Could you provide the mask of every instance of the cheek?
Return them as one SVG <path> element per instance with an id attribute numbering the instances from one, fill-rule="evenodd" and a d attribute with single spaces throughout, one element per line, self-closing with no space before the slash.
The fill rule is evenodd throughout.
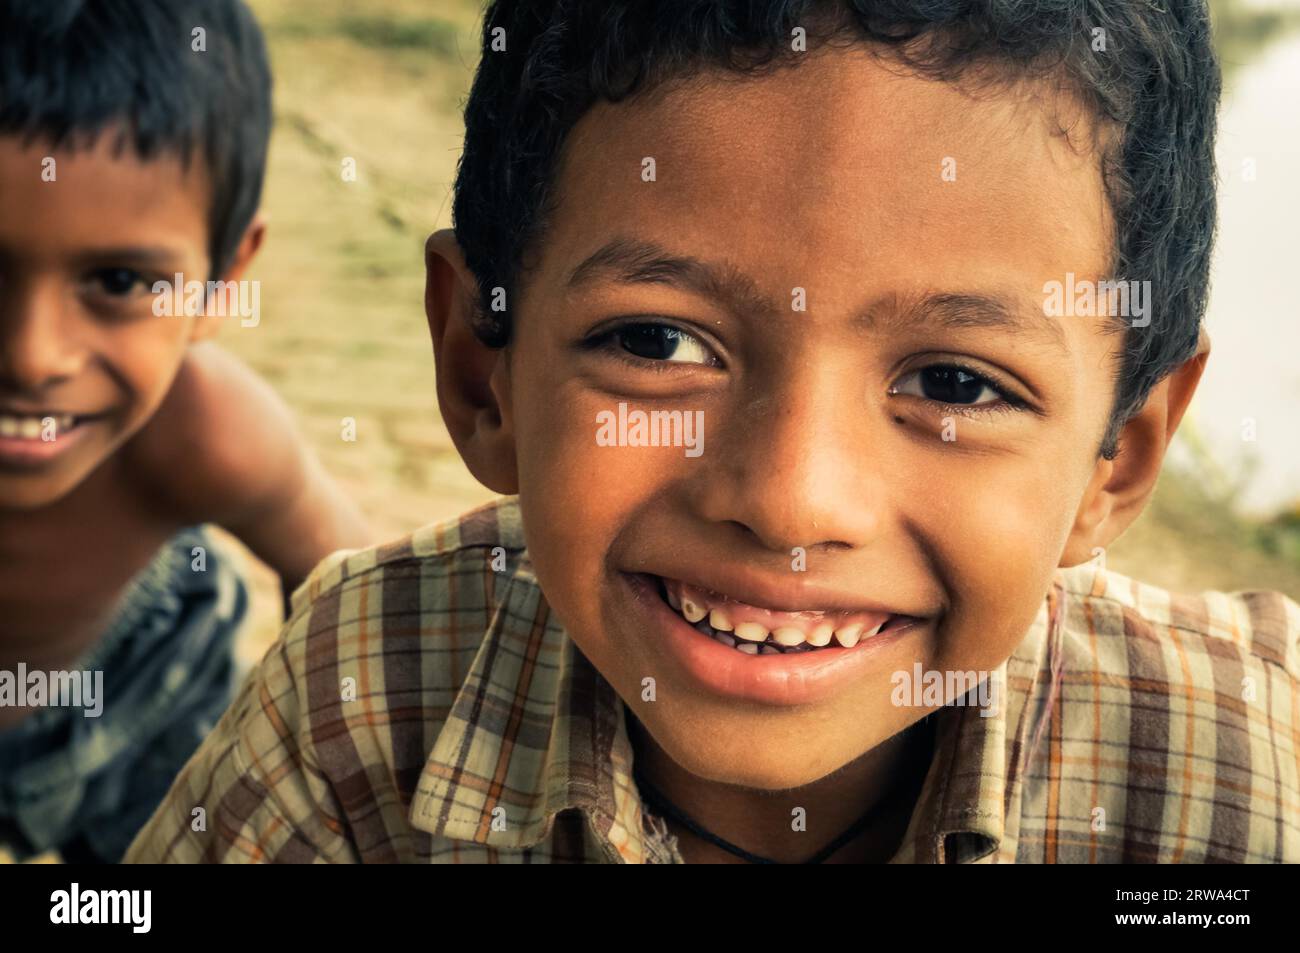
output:
<path id="1" fill-rule="evenodd" d="M 528 544 L 540 580 L 558 611 L 571 606 L 578 614 L 595 612 L 590 595 L 598 590 L 611 548 L 621 530 L 634 522 L 637 512 L 650 503 L 674 471 L 671 456 L 682 457 L 680 448 L 602 446 L 597 444 L 598 413 L 617 410 L 617 401 L 573 383 L 518 380 L 513 402 L 521 507 L 528 532 Z"/>
<path id="2" fill-rule="evenodd" d="M 993 668 L 1015 648 L 1038 612 L 1068 536 L 1082 491 L 1068 448 L 998 460 L 972 460 L 968 468 L 955 467 L 935 475 L 923 502 L 910 508 L 924 538 L 929 541 L 936 570 L 951 603 L 944 630 L 937 668 Z M 1044 467 L 1043 458 L 1061 460 L 1060 467 Z"/>
<path id="3" fill-rule="evenodd" d="M 129 414 L 133 420 L 144 418 L 157 409 L 169 390 L 186 352 L 190 319 L 175 317 L 152 317 L 122 329 L 105 342 L 103 352 L 115 376 L 127 390 L 132 405 Z"/>

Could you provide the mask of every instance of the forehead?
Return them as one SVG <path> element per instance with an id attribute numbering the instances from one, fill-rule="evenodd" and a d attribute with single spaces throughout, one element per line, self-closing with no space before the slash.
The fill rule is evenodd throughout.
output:
<path id="1" fill-rule="evenodd" d="M 0 217 L 0 247 L 10 254 L 53 257 L 89 248 L 165 246 L 206 251 L 207 215 L 210 202 L 209 179 L 201 161 L 182 162 L 178 156 L 164 152 L 144 162 L 128 144 L 119 150 L 115 133 L 107 130 L 87 145 L 54 148 L 40 139 L 30 142 L 8 135 L 0 135 L 0 205 L 7 213 Z"/>
<path id="2" fill-rule="evenodd" d="M 687 254 L 734 263 L 776 294 L 796 286 L 818 289 L 822 306 L 851 308 L 878 297 L 926 290 L 1019 292 L 1028 304 L 1041 306 L 1044 283 L 1075 275 L 1102 276 L 1114 238 L 1089 118 L 1072 103 L 1033 86 L 985 85 L 979 93 L 915 75 L 855 47 L 810 55 L 796 66 L 759 77 L 710 72 L 621 104 L 599 103 L 577 123 L 566 144 L 556 183 L 559 202 L 538 261 L 541 273 L 561 271 L 616 237 L 642 238 Z M 643 181 L 645 159 L 654 159 L 655 182 Z"/>

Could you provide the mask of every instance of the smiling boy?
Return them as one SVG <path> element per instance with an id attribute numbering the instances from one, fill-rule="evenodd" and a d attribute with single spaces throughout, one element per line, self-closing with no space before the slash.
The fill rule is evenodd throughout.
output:
<path id="1" fill-rule="evenodd" d="M 304 447 L 284 406 L 263 381 L 208 340 L 226 320 L 214 300 L 203 313 L 158 314 L 156 287 L 170 287 L 177 275 L 239 283 L 263 238 L 266 224 L 257 214 L 270 124 L 270 80 L 260 31 L 239 1 L 68 0 L 38 4 L 0 0 L 0 673 L 0 746 L 0 848 L 19 858 L 53 851 L 67 861 L 116 861 L 234 694 L 233 637 L 248 607 L 245 585 L 203 524 L 222 524 L 269 564 L 290 592 L 325 554 L 370 540 L 360 515 Z M 57 686 L 98 685 L 94 699 L 29 690 L 46 681 Z"/>
<path id="2" fill-rule="evenodd" d="M 1104 551 L 1142 511 L 1209 355 L 1202 324 L 1214 217 L 1213 131 L 1219 84 L 1203 4 L 992 5 L 773 3 L 495 3 L 488 9 L 457 186 L 454 228 L 429 239 L 427 304 L 443 418 L 472 474 L 507 499 L 394 545 L 325 563 L 301 592 L 286 632 L 134 845 L 127 859 L 193 861 L 1052 862 L 1300 860 L 1300 754 L 1295 746 L 1300 607 L 1279 593 L 1174 595 L 1104 570 Z M 1149 315 L 1049 315 L 1047 288 L 1072 279 L 1150 281 Z M 705 452 L 598 439 L 602 419 L 628 409 L 702 414 Z M 188 820 L 198 806 L 216 820 L 197 833 Z"/>

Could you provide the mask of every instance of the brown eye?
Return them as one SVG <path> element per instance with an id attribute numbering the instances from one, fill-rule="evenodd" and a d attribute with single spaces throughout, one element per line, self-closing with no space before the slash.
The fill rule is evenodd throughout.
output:
<path id="1" fill-rule="evenodd" d="M 138 286 L 143 286 L 144 280 L 140 273 L 128 268 L 104 268 L 92 272 L 89 278 L 95 290 L 112 297 L 125 297 L 131 295 Z"/>
<path id="2" fill-rule="evenodd" d="M 645 360 L 685 363 L 710 364 L 714 362 L 712 355 L 706 346 L 695 336 L 670 325 L 642 323 L 627 325 L 614 332 L 620 346 L 627 352 Z"/>
<path id="3" fill-rule="evenodd" d="M 999 403 L 1007 400 L 1006 396 L 988 379 L 959 366 L 939 364 L 926 367 L 910 373 L 891 389 L 892 393 L 913 395 L 944 404 L 958 406 L 979 406 Z"/>

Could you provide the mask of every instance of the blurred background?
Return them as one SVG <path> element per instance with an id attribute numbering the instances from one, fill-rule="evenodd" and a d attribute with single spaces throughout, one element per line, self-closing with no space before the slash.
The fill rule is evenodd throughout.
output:
<path id="1" fill-rule="evenodd" d="M 262 322 L 255 328 L 228 327 L 222 342 L 274 385 L 296 412 L 305 433 L 336 477 L 351 490 L 385 538 L 455 515 L 492 497 L 466 472 L 439 418 L 434 393 L 432 357 L 422 309 L 424 238 L 450 222 L 450 194 L 463 133 L 460 112 L 476 66 L 482 4 L 473 0 L 312 0 L 250 0 L 267 33 L 276 79 L 276 117 L 265 198 L 272 225 L 252 277 L 262 281 Z M 1300 0 L 1213 0 L 1212 7 L 1225 84 L 1219 139 L 1220 214 L 1209 321 L 1214 354 L 1149 510 L 1106 556 L 1110 568 L 1175 590 L 1273 588 L 1300 599 L 1300 291 L 1296 288 L 1297 214 L 1300 210 Z M 246 662 L 259 659 L 280 628 L 279 599 L 270 573 L 243 552 L 255 582 L 253 618 L 239 649 Z M 355 443 L 340 438 L 344 417 L 357 420 Z M 342 181 L 342 162 L 356 160 L 356 182 Z"/>

